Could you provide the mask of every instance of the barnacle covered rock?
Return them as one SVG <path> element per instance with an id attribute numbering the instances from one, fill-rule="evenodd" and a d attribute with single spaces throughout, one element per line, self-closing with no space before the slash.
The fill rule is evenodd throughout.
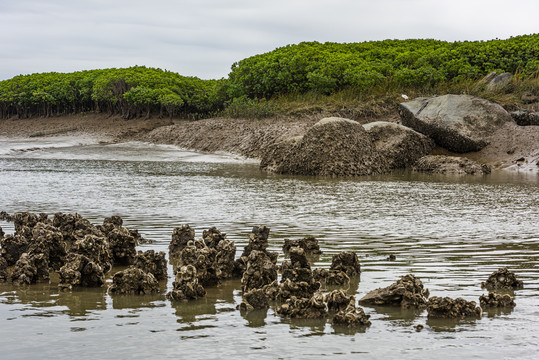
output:
<path id="1" fill-rule="evenodd" d="M 11 277 L 11 279 L 14 285 L 27 285 L 36 283 L 37 281 L 49 279 L 49 268 L 47 256 L 43 254 L 35 254 L 23 253 L 15 265 Z"/>
<path id="2" fill-rule="evenodd" d="M 56 270 L 58 270 L 64 265 L 67 254 L 66 244 L 65 244 L 62 233 L 55 227 L 46 223 L 39 222 L 32 228 L 32 238 L 28 247 L 28 252 L 34 254 L 43 254 L 47 257 L 49 266 Z"/>
<path id="3" fill-rule="evenodd" d="M 116 273 L 113 277 L 113 282 L 108 291 L 112 294 L 121 294 L 142 295 L 155 293 L 159 293 L 159 286 L 157 281 L 151 273 L 146 273 L 141 269 L 130 266 L 130 267 L 122 271 Z"/>
<path id="4" fill-rule="evenodd" d="M 493 289 L 519 289 L 523 288 L 523 282 L 517 279 L 515 274 L 504 267 L 492 273 L 487 280 L 481 284 L 482 287 L 490 290 Z"/>
<path id="5" fill-rule="evenodd" d="M 191 265 L 187 265 L 182 267 L 177 271 L 175 280 L 173 283 L 173 290 L 166 294 L 167 299 L 172 300 L 188 300 L 203 297 L 206 295 L 206 292 L 202 285 L 198 283 L 197 271 L 195 267 Z"/>
<path id="6" fill-rule="evenodd" d="M 325 295 L 324 300 L 327 303 L 328 311 L 334 313 L 342 311 L 347 309 L 350 305 L 354 306 L 355 302 L 355 297 L 352 295 L 348 295 L 342 290 L 333 290 L 333 291 Z"/>
<path id="7" fill-rule="evenodd" d="M 333 317 L 332 322 L 333 325 L 342 326 L 349 328 L 359 328 L 371 326 L 371 322 L 369 321 L 370 315 L 366 315 L 361 307 L 356 307 L 352 305 L 343 310 L 340 311 Z"/>
<path id="8" fill-rule="evenodd" d="M 472 301 L 467 301 L 461 298 L 454 299 L 447 297 L 439 297 L 433 296 L 428 301 L 427 306 L 428 318 L 441 318 L 460 319 L 468 317 L 476 318 L 480 318 L 482 314 L 482 309 L 476 306 L 476 302 Z"/>
<path id="9" fill-rule="evenodd" d="M 320 248 L 317 239 L 313 236 L 307 236 L 301 239 L 297 240 L 284 239 L 284 244 L 282 248 L 283 252 L 288 253 L 292 247 L 299 247 L 304 250 L 306 254 L 310 255 L 314 255 L 321 254 Z"/>
<path id="10" fill-rule="evenodd" d="M 333 255 L 332 259 L 332 263 L 330 267 L 330 270 L 342 271 L 350 277 L 351 276 L 359 275 L 361 272 L 361 267 L 356 253 L 351 251 L 346 252 L 341 252 Z"/>
<path id="11" fill-rule="evenodd" d="M 428 290 L 424 288 L 422 282 L 412 274 L 407 274 L 399 280 L 386 288 L 381 288 L 371 291 L 358 301 L 363 305 L 396 305 L 405 308 L 422 308 L 426 307 L 429 294 Z"/>
<path id="12" fill-rule="evenodd" d="M 99 265 L 105 273 L 112 269 L 112 257 L 107 239 L 103 236 L 87 235 L 75 241 L 72 246 L 71 253 L 79 254 L 85 256 L 93 262 Z"/>
<path id="13" fill-rule="evenodd" d="M 258 250 L 252 250 L 247 259 L 247 265 L 241 281 L 242 285 L 242 291 L 246 292 L 252 289 L 258 289 L 263 287 L 263 286 L 271 283 L 277 279 L 277 268 L 275 264 L 266 252 Z"/>
<path id="14" fill-rule="evenodd" d="M 7 270 L 8 266 L 7 262 L 4 257 L 0 255 L 0 283 L 7 282 L 9 279 L 8 271 Z"/>
<path id="15" fill-rule="evenodd" d="M 317 293 L 310 298 L 300 298 L 292 297 L 286 300 L 286 302 L 276 309 L 277 314 L 288 317 L 293 318 L 316 319 L 327 316 L 327 308 L 325 303 L 323 294 Z"/>
<path id="16" fill-rule="evenodd" d="M 69 253 L 67 257 L 65 265 L 60 269 L 59 274 L 60 278 L 59 287 L 62 290 L 72 290 L 73 287 L 101 287 L 104 283 L 104 272 L 101 266 L 87 257 L 87 256 L 75 253 Z"/>
<path id="17" fill-rule="evenodd" d="M 189 241 L 194 241 L 195 237 L 195 230 L 191 228 L 188 224 L 178 227 L 174 229 L 172 235 L 172 239 L 169 245 L 169 255 L 171 259 L 179 256 L 181 252 L 187 245 Z"/>
<path id="18" fill-rule="evenodd" d="M 114 264 L 119 265 L 133 265 L 136 253 L 136 246 L 137 244 L 135 238 L 131 234 L 129 230 L 125 228 L 115 228 L 107 234 L 107 236 Z"/>
<path id="19" fill-rule="evenodd" d="M 491 292 L 487 295 L 481 295 L 479 299 L 481 307 L 490 308 L 512 308 L 516 306 L 513 298 L 508 294 L 500 294 Z"/>
<path id="20" fill-rule="evenodd" d="M 12 235 L 7 235 L 2 239 L 0 241 L 0 247 L 1 245 L 0 253 L 5 260 L 9 266 L 14 265 L 23 253 L 27 252 L 28 248 L 29 242 L 26 237 L 18 234 Z"/>
<path id="21" fill-rule="evenodd" d="M 167 279 L 167 261 L 165 257 L 165 253 L 163 251 L 157 252 L 153 250 L 148 250 L 144 252 L 138 251 L 134 261 L 134 267 L 138 268 L 142 270 L 147 273 L 151 273 L 158 281 L 165 280 Z"/>

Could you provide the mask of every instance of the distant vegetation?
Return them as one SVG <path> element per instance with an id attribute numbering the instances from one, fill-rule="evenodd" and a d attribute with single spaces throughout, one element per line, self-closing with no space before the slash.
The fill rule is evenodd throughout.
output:
<path id="1" fill-rule="evenodd" d="M 124 69 L 91 70 L 66 74 L 50 73 L 22 75 L 0 82 L 0 114 L 2 118 L 11 117 L 46 116 L 84 112 L 104 112 L 121 115 L 126 118 L 155 115 L 162 116 L 178 116 L 196 118 L 218 114 L 236 117 L 259 117 L 270 116 L 285 103 L 291 103 L 302 97 L 306 99 L 365 98 L 399 93 L 422 94 L 446 92 L 456 88 L 466 90 L 470 84 L 492 71 L 515 73 L 517 79 L 533 79 L 536 85 L 539 75 L 539 34 L 514 37 L 506 40 L 463 42 L 448 42 L 432 40 L 390 40 L 347 44 L 308 42 L 283 47 L 267 53 L 250 57 L 233 64 L 229 79 L 207 80 L 182 76 L 172 72 L 138 66 Z M 539 91 L 534 84 L 531 91 Z"/>

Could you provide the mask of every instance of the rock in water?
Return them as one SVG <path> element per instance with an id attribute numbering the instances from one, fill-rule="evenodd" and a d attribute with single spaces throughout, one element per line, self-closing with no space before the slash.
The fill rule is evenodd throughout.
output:
<path id="1" fill-rule="evenodd" d="M 369 293 L 359 300 L 359 304 L 366 305 L 396 305 L 405 308 L 425 308 L 429 294 L 428 290 L 424 289 L 422 282 L 412 274 L 407 274 L 393 284 L 387 287 L 374 290 Z"/>
<path id="2" fill-rule="evenodd" d="M 491 173 L 491 168 L 487 165 L 478 163 L 469 159 L 460 157 L 440 155 L 428 155 L 421 158 L 414 164 L 412 168 L 414 171 L 430 173 L 446 174 L 475 175 L 486 175 Z"/>
<path id="3" fill-rule="evenodd" d="M 325 317 L 328 313 L 323 294 L 317 293 L 310 298 L 300 298 L 292 297 L 279 307 L 276 309 L 276 313 L 280 315 L 292 318 L 317 319 Z"/>
<path id="4" fill-rule="evenodd" d="M 487 296 L 483 295 L 479 297 L 481 307 L 490 308 L 494 307 L 497 308 L 512 308 L 516 306 L 515 302 L 511 296 L 507 294 L 499 294 L 491 292 Z"/>
<path id="5" fill-rule="evenodd" d="M 476 306 L 476 302 L 472 301 L 467 301 L 461 298 L 454 299 L 447 297 L 439 297 L 433 296 L 428 300 L 427 306 L 428 318 L 437 318 L 460 319 L 469 317 L 474 318 L 480 318 L 482 314 L 482 309 Z"/>
<path id="6" fill-rule="evenodd" d="M 369 321 L 370 315 L 366 315 L 363 309 L 359 307 L 355 307 L 352 302 L 346 309 L 340 311 L 333 317 L 332 322 L 333 325 L 342 326 L 349 328 L 362 328 L 370 326 L 371 322 Z"/>
<path id="7" fill-rule="evenodd" d="M 15 264 L 11 278 L 14 285 L 27 285 L 36 283 L 37 281 L 49 279 L 49 268 L 47 255 L 41 254 L 32 254 L 24 253 Z"/>
<path id="8" fill-rule="evenodd" d="M 348 119 L 332 117 L 323 119 L 310 128 L 303 137 L 277 144 L 273 147 L 268 147 L 268 153 L 262 157 L 261 168 L 270 171 L 279 173 L 322 176 L 355 176 L 377 174 L 387 172 L 389 168 L 377 151 L 370 137 L 362 126 L 358 122 Z"/>
<path id="9" fill-rule="evenodd" d="M 343 251 L 332 256 L 332 263 L 329 270 L 337 271 L 341 271 L 350 277 L 358 275 L 361 273 L 361 267 L 356 253 L 352 251 L 347 252 Z"/>
<path id="10" fill-rule="evenodd" d="M 195 267 L 191 265 L 187 265 L 180 268 L 176 274 L 175 282 L 174 280 L 173 285 L 173 290 L 166 294 L 167 299 L 174 301 L 179 300 L 187 300 L 200 298 L 205 296 L 206 292 L 202 285 L 198 283 L 197 271 Z"/>
<path id="11" fill-rule="evenodd" d="M 313 236 L 307 236 L 299 240 L 284 239 L 284 244 L 282 249 L 285 254 L 289 252 L 292 247 L 299 247 L 304 250 L 306 255 L 316 255 L 321 254 L 320 245 L 319 247 L 318 240 Z"/>
<path id="12" fill-rule="evenodd" d="M 9 280 L 7 268 L 8 266 L 7 262 L 4 257 L 0 255 L 0 283 L 6 282 Z"/>
<path id="13" fill-rule="evenodd" d="M 430 138 L 408 127 L 399 124 L 388 122 L 380 121 L 366 124 L 363 126 L 374 142 L 376 148 L 385 159 L 391 169 L 407 168 L 414 164 L 418 159 L 428 154 L 434 149 L 435 145 L 434 141 Z"/>
<path id="14" fill-rule="evenodd" d="M 148 250 L 144 252 L 138 251 L 134 261 L 134 266 L 142 270 L 147 273 L 151 273 L 158 281 L 167 280 L 167 261 L 165 257 L 165 252 L 161 251 L 156 253 L 154 250 Z"/>
<path id="15" fill-rule="evenodd" d="M 195 241 L 195 230 L 191 228 L 188 224 L 186 224 L 173 230 L 171 243 L 169 245 L 169 255 L 171 259 L 179 256 L 181 252 L 187 245 L 189 241 Z"/>
<path id="16" fill-rule="evenodd" d="M 158 293 L 159 289 L 158 283 L 154 276 L 150 273 L 147 273 L 138 268 L 132 266 L 124 270 L 117 273 L 113 276 L 113 283 L 109 288 L 109 292 L 113 294 L 123 294 L 140 295 Z"/>
<path id="17" fill-rule="evenodd" d="M 27 252 L 29 243 L 27 239 L 23 236 L 16 234 L 12 235 L 7 235 L 2 239 L 0 241 L 0 247 L 1 245 L 0 253 L 7 263 L 10 266 L 15 264 L 23 253 Z"/>
<path id="18" fill-rule="evenodd" d="M 506 268 L 500 268 L 500 269 L 492 273 L 487 280 L 481 284 L 482 287 L 490 290 L 493 289 L 519 289 L 523 288 L 523 282 L 517 279 L 515 274 Z"/>
<path id="19" fill-rule="evenodd" d="M 67 257 L 65 265 L 59 271 L 60 280 L 59 285 L 60 290 L 67 291 L 71 290 L 75 287 L 79 286 L 86 287 L 100 287 L 105 283 L 104 272 L 101 266 L 87 257 L 87 256 L 75 253 L 69 253 Z"/>
<path id="20" fill-rule="evenodd" d="M 512 120 L 508 112 L 499 105 L 486 100 L 468 95 L 446 95 L 427 98 L 419 98 L 399 104 L 399 111 L 403 124 L 421 133 L 430 137 L 440 146 L 451 151 L 461 153 L 477 151 L 488 145 L 490 135 L 497 129 L 506 123 Z"/>

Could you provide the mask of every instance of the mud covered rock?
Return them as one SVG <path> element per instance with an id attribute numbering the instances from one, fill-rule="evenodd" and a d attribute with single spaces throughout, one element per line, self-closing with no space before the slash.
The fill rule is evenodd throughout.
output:
<path id="1" fill-rule="evenodd" d="M 261 288 L 265 285 L 270 284 L 277 279 L 277 267 L 270 257 L 268 256 L 266 252 L 259 250 L 252 250 L 247 259 L 246 271 L 244 272 L 241 280 L 242 286 L 242 291 L 245 293 L 252 289 L 257 289 Z"/>
<path id="2" fill-rule="evenodd" d="M 205 296 L 206 292 L 202 285 L 198 283 L 197 271 L 195 267 L 191 265 L 187 265 L 182 267 L 177 271 L 175 280 L 173 283 L 173 290 L 166 294 L 167 299 L 174 301 L 177 300 L 187 300 L 200 298 Z"/>
<path id="3" fill-rule="evenodd" d="M 32 254 L 44 254 L 47 258 L 49 266 L 56 270 L 58 270 L 64 265 L 67 254 L 66 245 L 61 232 L 55 227 L 47 223 L 37 222 L 32 230 L 32 239 L 28 247 L 28 252 Z"/>
<path id="4" fill-rule="evenodd" d="M 257 309 L 263 309 L 268 307 L 270 298 L 264 289 L 253 289 L 243 294 L 243 298 L 242 303 L 236 308 L 243 311 L 251 311 Z"/>
<path id="5" fill-rule="evenodd" d="M 523 288 L 523 282 L 517 279 L 515 274 L 504 267 L 497 270 L 490 275 L 486 282 L 482 282 L 481 287 L 491 290 L 492 289 L 519 289 Z"/>
<path id="6" fill-rule="evenodd" d="M 167 279 L 167 261 L 165 257 L 166 254 L 162 251 L 157 253 L 153 250 L 148 250 L 144 252 L 138 251 L 134 261 L 134 267 L 138 268 L 142 270 L 147 273 L 151 273 L 158 281 L 165 280 Z"/>
<path id="7" fill-rule="evenodd" d="M 332 256 L 332 263 L 329 270 L 340 271 L 344 272 L 348 277 L 359 275 L 361 272 L 361 268 L 357 254 L 351 251 L 346 252 L 341 252 L 336 254 Z"/>
<path id="8" fill-rule="evenodd" d="M 325 295 L 324 300 L 327 305 L 328 311 L 334 313 L 340 312 L 350 307 L 355 307 L 355 297 L 352 295 L 348 295 L 342 290 L 333 290 L 333 291 Z"/>
<path id="9" fill-rule="evenodd" d="M 482 309 L 476 305 L 476 302 L 472 301 L 467 301 L 461 298 L 454 299 L 447 297 L 439 297 L 433 296 L 428 301 L 427 306 L 428 318 L 437 318 L 460 319 L 469 317 L 474 318 L 480 318 L 482 314 Z"/>
<path id="10" fill-rule="evenodd" d="M 350 283 L 350 277 L 344 272 L 339 270 L 317 269 L 313 269 L 313 275 L 314 279 L 328 286 L 342 286 Z"/>
<path id="11" fill-rule="evenodd" d="M 519 126 L 539 126 L 539 112 L 532 112 L 525 110 L 519 110 L 510 113 L 511 116 Z"/>
<path id="12" fill-rule="evenodd" d="M 189 241 L 195 241 L 195 230 L 191 228 L 188 224 L 187 224 L 180 227 L 178 227 L 173 230 L 171 243 L 169 245 L 169 255 L 171 259 L 179 256 L 181 252 L 187 245 Z"/>
<path id="13" fill-rule="evenodd" d="M 282 316 L 293 318 L 314 319 L 322 318 L 328 315 L 327 307 L 324 301 L 324 297 L 322 293 L 316 293 L 310 298 L 300 298 L 292 297 L 286 300 L 287 301 L 276 309 L 276 313 Z"/>
<path id="14" fill-rule="evenodd" d="M 430 138 L 408 127 L 398 124 L 389 122 L 379 121 L 363 125 L 363 126 L 374 142 L 375 147 L 386 160 L 390 169 L 394 169 L 407 168 L 414 164 L 418 159 L 428 154 L 434 149 L 435 145 L 434 141 Z"/>
<path id="15" fill-rule="evenodd" d="M 49 278 L 49 268 L 47 256 L 43 254 L 35 254 L 23 253 L 15 265 L 11 277 L 11 279 L 14 285 L 26 285 L 33 284 L 39 281 L 48 280 Z"/>
<path id="16" fill-rule="evenodd" d="M 413 308 L 422 308 L 426 307 L 429 294 L 428 290 L 424 288 L 422 282 L 412 274 L 408 274 L 401 277 L 401 279 L 387 287 L 374 290 L 369 293 L 359 300 L 359 304 L 366 305 L 396 305 L 406 309 Z"/>
<path id="17" fill-rule="evenodd" d="M 2 239 L 0 241 L 0 247 L 1 245 L 0 253 L 7 262 L 9 266 L 14 265 L 23 253 L 27 252 L 29 244 L 29 241 L 25 237 L 21 235 L 16 234 L 14 235 L 7 235 Z"/>
<path id="18" fill-rule="evenodd" d="M 8 269 L 7 271 L 8 266 L 7 262 L 3 256 L 0 256 L 0 283 L 6 282 L 9 280 Z"/>
<path id="19" fill-rule="evenodd" d="M 355 176 L 377 174 L 387 172 L 389 168 L 377 151 L 370 137 L 362 126 L 358 122 L 348 119 L 332 117 L 323 119 L 310 128 L 303 137 L 285 144 L 281 143 L 268 147 L 268 159 L 264 155 L 262 164 L 263 169 L 280 173 L 321 176 Z"/>
<path id="20" fill-rule="evenodd" d="M 332 325 L 337 326 L 341 326 L 349 328 L 362 328 L 370 326 L 371 322 L 369 321 L 370 315 L 366 315 L 361 307 L 357 307 L 351 302 L 346 309 L 342 310 L 335 314 L 332 320 Z"/>
<path id="21" fill-rule="evenodd" d="M 419 98 L 399 104 L 399 113 L 402 120 L 402 124 L 430 137 L 440 146 L 448 150 L 461 153 L 478 151 L 488 145 L 490 135 L 506 123 L 512 121 L 511 115 L 499 105 L 470 95 L 448 95 L 425 98 Z"/>
<path id="22" fill-rule="evenodd" d="M 113 277 L 113 282 L 108 291 L 112 294 L 119 294 L 142 295 L 157 293 L 159 292 L 159 285 L 153 274 L 145 272 L 141 269 L 130 266 L 130 267 L 122 271 L 116 273 Z"/>
<path id="23" fill-rule="evenodd" d="M 112 269 L 112 261 L 113 261 L 108 242 L 106 238 L 102 236 L 86 235 L 83 239 L 76 240 L 72 246 L 71 251 L 73 253 L 83 255 L 93 262 L 99 265 L 105 274 Z"/>
<path id="24" fill-rule="evenodd" d="M 478 163 L 472 160 L 465 158 L 453 156 L 437 155 L 428 155 L 418 160 L 412 168 L 414 171 L 431 173 L 446 174 L 453 174 L 486 175 L 491 173 L 491 168 L 487 165 Z"/>
<path id="25" fill-rule="evenodd" d="M 59 285 L 60 290 L 66 291 L 71 290 L 75 287 L 99 287 L 103 285 L 105 280 L 104 272 L 101 266 L 87 257 L 87 256 L 75 253 L 69 253 L 67 257 L 65 265 L 59 271 L 60 280 Z"/>
<path id="26" fill-rule="evenodd" d="M 266 251 L 269 245 L 268 240 L 270 229 L 263 225 L 253 227 L 252 231 L 249 237 L 249 241 L 247 245 L 244 249 L 240 258 L 235 261 L 235 267 L 234 271 L 235 275 L 241 277 L 246 269 L 247 265 L 248 258 L 253 251 L 260 251 L 265 253 L 271 260 L 274 264 L 277 262 L 278 254 L 279 253 Z"/>
<path id="27" fill-rule="evenodd" d="M 133 265 L 136 253 L 136 247 L 137 243 L 135 238 L 131 234 L 128 229 L 124 228 L 115 228 L 107 234 L 108 241 L 114 264 L 117 265 Z"/>
<path id="28" fill-rule="evenodd" d="M 516 306 L 513 298 L 508 294 L 500 294 L 491 292 L 487 295 L 481 295 L 479 299 L 481 307 L 490 308 L 512 308 Z"/>
<path id="29" fill-rule="evenodd" d="M 288 253 L 292 247 L 299 247 L 304 250 L 306 255 L 317 255 L 322 253 L 319 246 L 318 241 L 314 236 L 307 236 L 301 239 L 295 240 L 285 239 L 282 249 L 284 253 Z"/>

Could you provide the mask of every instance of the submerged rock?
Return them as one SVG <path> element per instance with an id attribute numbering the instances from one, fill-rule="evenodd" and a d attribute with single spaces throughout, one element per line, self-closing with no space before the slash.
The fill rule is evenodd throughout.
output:
<path id="1" fill-rule="evenodd" d="M 262 155 L 261 168 L 265 170 L 281 173 L 322 176 L 354 176 L 378 174 L 388 171 L 388 167 L 378 153 L 370 137 L 359 123 L 348 119 L 332 117 L 323 119 L 310 128 L 303 137 L 269 146 L 266 154 Z"/>
<path id="2" fill-rule="evenodd" d="M 284 253 L 288 253 L 292 247 L 299 247 L 303 249 L 307 255 L 316 255 L 321 254 L 320 245 L 319 247 L 318 240 L 313 236 L 307 236 L 301 239 L 295 240 L 285 239 L 282 249 Z"/>
<path id="3" fill-rule="evenodd" d="M 179 300 L 188 300 L 195 299 L 206 296 L 206 291 L 203 286 L 198 283 L 197 271 L 195 267 L 191 265 L 187 265 L 180 268 L 176 274 L 175 282 L 174 280 L 173 285 L 173 290 L 166 294 L 167 299 L 174 301 Z"/>
<path id="4" fill-rule="evenodd" d="M 113 277 L 113 282 L 108 291 L 112 294 L 122 294 L 141 295 L 157 293 L 159 292 L 159 285 L 153 274 L 145 272 L 141 269 L 131 266 L 125 270 L 116 273 Z"/>
<path id="5" fill-rule="evenodd" d="M 99 287 L 103 285 L 105 281 L 104 272 L 101 266 L 87 257 L 87 256 L 75 253 L 70 253 L 67 257 L 65 265 L 59 271 L 60 280 L 59 285 L 60 290 L 66 291 L 71 290 L 75 287 Z"/>
<path id="6" fill-rule="evenodd" d="M 14 285 L 26 285 L 33 284 L 39 281 L 48 280 L 49 278 L 49 268 L 47 256 L 43 254 L 35 254 L 23 253 L 15 265 L 11 277 L 11 279 Z"/>
<path id="7" fill-rule="evenodd" d="M 482 282 L 481 287 L 491 290 L 492 289 L 519 289 L 523 288 L 523 282 L 517 279 L 515 274 L 504 267 L 497 270 L 490 275 L 486 282 Z"/>
<path id="8" fill-rule="evenodd" d="M 165 253 L 162 251 L 156 253 L 154 250 L 148 250 L 144 252 L 138 251 L 134 261 L 134 267 L 138 268 L 144 271 L 144 272 L 152 274 L 156 280 L 161 281 L 167 279 L 167 261 L 165 257 Z"/>
<path id="9" fill-rule="evenodd" d="M 414 164 L 418 159 L 428 154 L 434 149 L 435 145 L 434 141 L 430 138 L 408 127 L 398 124 L 389 122 L 379 121 L 363 125 L 363 126 L 374 142 L 376 148 L 379 152 L 386 160 L 390 169 L 394 169 L 407 168 Z"/>
<path id="10" fill-rule="evenodd" d="M 500 105 L 469 95 L 446 95 L 426 98 L 418 98 L 408 102 L 400 103 L 399 108 L 402 124 L 432 138 L 440 146 L 451 151 L 462 153 L 482 150 L 489 142 L 489 136 L 506 123 L 512 121 L 511 116 Z"/>
<path id="11" fill-rule="evenodd" d="M 467 301 L 461 298 L 454 299 L 447 297 L 438 297 L 434 296 L 429 299 L 427 305 L 428 318 L 437 318 L 460 319 L 468 317 L 476 318 L 480 318 L 482 314 L 482 309 L 476 306 L 476 302 L 472 301 Z"/>
<path id="12" fill-rule="evenodd" d="M 300 298 L 292 297 L 286 300 L 286 302 L 276 309 L 276 313 L 280 315 L 292 318 L 317 319 L 325 317 L 328 313 L 323 294 L 317 293 L 310 298 Z"/>
<path id="13" fill-rule="evenodd" d="M 351 251 L 346 252 L 341 252 L 333 255 L 332 259 L 332 263 L 329 270 L 337 271 L 341 271 L 350 277 L 358 275 L 361 273 L 361 268 L 357 254 Z"/>
<path id="14" fill-rule="evenodd" d="M 187 245 L 189 241 L 195 241 L 195 230 L 190 228 L 191 227 L 187 224 L 180 227 L 178 227 L 173 230 L 171 243 L 169 245 L 169 255 L 171 259 L 179 256 L 181 252 Z"/>
<path id="15" fill-rule="evenodd" d="M 1 245 L 0 253 L 7 263 L 10 266 L 14 265 L 23 253 L 27 252 L 29 244 L 29 241 L 25 237 L 21 235 L 16 234 L 14 235 L 7 235 L 2 239 L 0 241 L 0 247 Z"/>
<path id="16" fill-rule="evenodd" d="M 418 160 L 412 168 L 414 171 L 431 173 L 448 174 L 453 174 L 486 175 L 491 173 L 491 168 L 487 165 L 478 163 L 467 158 L 441 155 L 428 155 Z"/>
<path id="17" fill-rule="evenodd" d="M 516 306 L 513 297 L 507 294 L 499 294 L 491 292 L 487 295 L 489 296 L 482 295 L 479 299 L 481 307 L 492 308 L 492 307 L 499 308 L 512 308 Z"/>
<path id="18" fill-rule="evenodd" d="M 359 304 L 366 305 L 393 305 L 400 306 L 406 309 L 411 308 L 422 308 L 426 307 L 429 294 L 428 290 L 424 288 L 422 282 L 412 274 L 407 274 L 393 284 L 385 288 L 380 288 L 372 291 L 359 300 Z"/>

